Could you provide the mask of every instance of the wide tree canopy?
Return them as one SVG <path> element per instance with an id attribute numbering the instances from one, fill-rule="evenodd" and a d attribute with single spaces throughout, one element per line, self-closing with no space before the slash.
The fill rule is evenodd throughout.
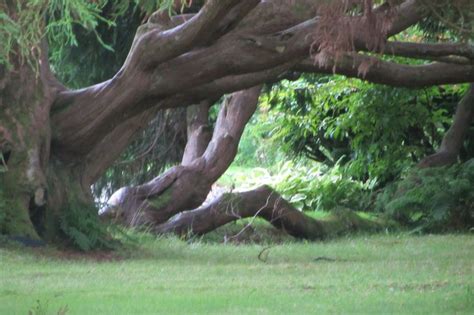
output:
<path id="1" fill-rule="evenodd" d="M 182 134 L 186 127 L 187 140 L 180 164 L 169 169 L 163 174 L 148 174 L 149 181 L 125 186 L 113 194 L 102 214 L 114 216 L 129 226 L 149 226 L 157 233 L 203 233 L 241 217 L 260 216 L 294 236 L 318 240 L 328 234 L 329 224 L 312 218 L 297 210 L 270 187 L 264 186 L 251 191 L 225 194 L 211 203 L 201 207 L 213 184 L 226 170 L 234 159 L 245 126 L 255 111 L 263 85 L 304 74 L 342 75 L 394 87 L 418 88 L 444 84 L 474 83 L 473 2 L 468 0 L 449 1 L 401 0 L 376 1 L 368 0 L 341 0 L 327 1 L 305 0 L 264 0 L 161 1 L 161 9 L 143 0 L 132 4 L 127 1 L 15 1 L 1 0 L 0 5 L 0 145 L 0 232 L 8 236 L 50 241 L 72 238 L 77 241 L 99 224 L 91 188 L 147 128 L 161 126 L 168 130 L 177 124 L 165 114 L 167 109 L 186 108 L 186 124 L 173 134 Z M 474 116 L 474 86 L 470 85 L 455 110 L 452 124 L 437 151 L 420 162 L 419 167 L 447 165 L 457 161 L 465 136 Z M 99 46 L 109 49 L 111 56 L 127 55 L 119 69 L 111 76 L 95 61 L 93 72 L 104 81 L 88 86 L 77 86 L 89 82 L 84 75 L 75 80 L 74 60 L 87 65 L 87 58 L 94 60 L 94 50 L 76 50 L 68 48 L 82 38 L 81 32 L 93 35 Z M 345 219 L 352 228 L 366 227 L 368 222 L 350 212 L 337 217 Z M 210 107 L 218 100 L 223 100 L 215 125 L 209 126 Z M 404 31 L 417 26 L 421 36 L 409 35 Z M 139 24 L 132 41 L 128 27 Z M 122 60 L 111 57 L 100 62 L 116 64 Z M 172 161 L 183 151 L 175 149 Z"/>

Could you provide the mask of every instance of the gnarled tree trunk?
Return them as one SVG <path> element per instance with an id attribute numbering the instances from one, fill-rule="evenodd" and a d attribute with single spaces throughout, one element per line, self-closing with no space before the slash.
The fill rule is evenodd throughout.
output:
<path id="1" fill-rule="evenodd" d="M 210 107 L 210 102 L 206 101 L 189 109 L 188 122 L 188 141 L 181 165 L 172 168 L 160 176 L 145 184 L 135 187 L 126 187 L 122 188 L 112 195 L 109 201 L 109 207 L 103 210 L 103 215 L 120 216 L 128 225 L 137 226 L 150 224 L 156 225 L 164 222 L 177 213 L 187 210 L 195 209 L 203 203 L 210 191 L 213 184 L 227 169 L 235 158 L 239 142 L 245 126 L 252 115 L 255 111 L 260 93 L 261 85 L 247 90 L 235 93 L 226 99 L 220 110 L 211 140 L 209 141 L 208 111 Z"/>
<path id="2" fill-rule="evenodd" d="M 11 60 L 16 71 L 9 71 L 4 67 L 0 66 L 1 77 L 0 82 L 0 152 L 0 212 L 3 216 L 0 220 L 0 233 L 16 238 L 40 239 L 51 240 L 58 237 L 61 211 L 72 202 L 91 203 L 92 199 L 89 186 L 81 181 L 81 164 L 67 164 L 71 161 L 58 159 L 50 149 L 51 140 L 50 113 L 56 95 L 65 89 L 57 82 L 50 71 L 47 56 L 47 47 L 44 43 L 35 48 L 34 54 L 38 55 L 38 62 L 32 65 L 17 56 Z"/>
<path id="3" fill-rule="evenodd" d="M 177 213 L 200 206 L 212 184 L 225 170 L 233 160 L 244 125 L 254 111 L 260 89 L 258 85 L 277 78 L 290 69 L 312 72 L 332 71 L 360 78 L 360 68 L 364 68 L 364 77 L 371 81 L 395 85 L 425 86 L 434 84 L 472 82 L 474 78 L 474 68 L 471 63 L 450 64 L 453 55 L 472 60 L 472 55 L 456 45 L 422 45 L 423 55 L 443 58 L 443 62 L 420 66 L 409 66 L 379 61 L 366 68 L 368 55 L 352 51 L 336 68 L 330 59 L 325 66 L 317 66 L 309 60 L 310 49 L 320 45 L 322 36 L 314 33 L 322 19 L 317 17 L 320 2 L 311 0 L 288 1 L 284 0 L 208 0 L 197 14 L 170 18 L 162 14 L 155 14 L 138 30 L 126 61 L 117 74 L 110 80 L 78 90 L 68 90 L 56 82 L 49 69 L 46 50 L 32 49 L 33 68 L 21 60 L 20 53 L 12 56 L 12 69 L 0 65 L 0 181 L 1 203 L 0 229 L 2 234 L 35 238 L 54 238 L 59 230 L 61 216 L 71 208 L 93 205 L 90 187 L 120 155 L 137 133 L 145 127 L 159 110 L 195 104 L 237 91 L 222 109 L 211 141 L 205 147 L 207 129 L 190 127 L 190 146 L 182 164 L 150 182 L 140 186 L 124 188 L 118 202 L 123 208 L 126 221 L 132 225 L 150 222 L 162 223 Z M 373 13 L 382 18 L 388 13 L 390 22 L 385 31 L 387 38 L 414 24 L 424 16 L 416 0 L 405 0 L 395 10 L 388 12 L 383 5 Z M 371 44 L 363 33 L 354 31 L 353 44 L 358 51 L 368 51 Z M 393 54 L 416 54 L 421 45 L 391 45 Z M 9 1 L 0 5 L 14 21 L 17 17 L 18 3 Z M 348 15 L 344 17 L 356 29 L 365 29 L 365 17 Z M 202 127 L 200 113 L 195 122 Z M 205 111 L 201 103 L 197 111 Z"/>

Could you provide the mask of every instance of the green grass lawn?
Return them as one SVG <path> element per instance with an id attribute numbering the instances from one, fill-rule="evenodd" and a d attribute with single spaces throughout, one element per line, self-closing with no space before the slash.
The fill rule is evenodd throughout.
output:
<path id="1" fill-rule="evenodd" d="M 0 249 L 0 314 L 26 314 L 39 302 L 42 308 L 47 307 L 47 312 L 36 314 L 56 314 L 60 307 L 67 305 L 69 314 L 329 314 L 474 314 L 474 237 L 469 235 L 419 236 L 393 235 L 346 237 L 322 243 L 287 242 L 270 248 L 263 253 L 263 262 L 257 258 L 264 245 L 228 245 L 196 241 L 189 243 L 170 238 L 156 240 L 144 237 L 140 248 L 129 250 L 119 259 L 98 261 L 86 256 L 64 254 L 52 249 L 26 250 L 11 248 Z M 319 256 L 335 260 L 318 259 Z"/>

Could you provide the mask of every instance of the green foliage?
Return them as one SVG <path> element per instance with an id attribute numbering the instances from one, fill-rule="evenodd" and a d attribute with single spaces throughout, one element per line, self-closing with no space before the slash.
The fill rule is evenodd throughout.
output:
<path id="1" fill-rule="evenodd" d="M 61 218 L 60 227 L 62 231 L 74 245 L 83 251 L 87 251 L 95 249 L 112 249 L 116 247 L 116 243 L 110 236 L 105 225 L 101 223 L 98 217 L 96 208 L 95 207 L 78 203 L 76 204 L 70 203 L 67 209 L 63 209 Z"/>
<path id="2" fill-rule="evenodd" d="M 133 7 L 148 15 L 154 10 L 159 8 L 165 10 L 170 9 L 172 4 L 170 0 L 147 0 L 127 1 L 121 0 L 117 1 L 103 0 L 90 1 L 74 0 L 33 0 L 35 1 L 19 2 L 15 4 L 0 4 L 0 40 L 2 44 L 0 51 L 0 64 L 11 66 L 11 55 L 19 55 L 23 61 L 27 61 L 33 66 L 37 66 L 35 59 L 34 49 L 39 49 L 40 41 L 46 37 L 51 47 L 51 58 L 58 63 L 71 46 L 78 46 L 79 42 L 77 36 L 78 26 L 94 36 L 94 41 L 89 43 L 99 42 L 104 49 L 113 50 L 111 46 L 103 40 L 97 29 L 99 25 L 104 24 L 109 29 L 114 26 L 117 18 L 130 13 L 128 8 Z"/>
<path id="3" fill-rule="evenodd" d="M 33 65 L 35 56 L 31 54 L 33 48 L 39 49 L 39 45 L 42 38 L 46 36 L 51 43 L 58 43 L 60 47 L 65 47 L 69 45 L 76 45 L 77 43 L 73 30 L 73 25 L 76 24 L 93 31 L 100 20 L 109 23 L 113 22 L 103 19 L 100 15 L 101 10 L 107 2 L 107 0 L 94 1 L 82 1 L 56 0 L 50 1 L 38 0 L 3 7 L 1 18 L 5 23 L 0 24 L 0 37 L 5 44 L 0 52 L 0 63 L 10 65 L 10 58 L 13 53 L 18 54 Z"/>
<path id="4" fill-rule="evenodd" d="M 448 39 L 455 41 L 468 41 L 474 39 L 474 2 L 470 0 L 423 0 L 419 2 L 425 7 L 428 15 L 422 22 L 418 23 L 418 27 L 422 30 L 426 38 L 436 41 Z"/>
<path id="5" fill-rule="evenodd" d="M 317 162 L 305 161 L 307 163 L 290 161 L 280 161 L 270 171 L 264 168 L 253 168 L 231 167 L 218 183 L 223 186 L 237 187 L 241 190 L 251 189 L 263 185 L 268 185 L 274 188 L 287 200 L 298 209 L 304 211 L 327 211 L 339 208 L 349 208 L 355 210 L 368 210 L 372 204 L 371 192 L 375 181 L 362 182 L 352 179 L 343 168 L 338 164 L 332 168 Z"/>
<path id="6" fill-rule="evenodd" d="M 250 121 L 246 126 L 239 145 L 238 153 L 234 161 L 234 165 L 241 166 L 254 167 L 258 166 L 269 167 L 274 166 L 279 161 L 286 160 L 286 156 L 283 150 L 281 150 L 279 144 L 271 136 L 272 129 L 275 127 L 269 120 L 274 116 L 267 111 L 263 110 L 264 111 L 256 112 Z"/>
<path id="7" fill-rule="evenodd" d="M 397 177 L 400 172 L 433 151 L 440 141 L 451 120 L 451 114 L 464 89 L 463 85 L 446 88 L 437 87 L 421 90 L 413 90 L 369 84 L 356 79 L 348 79 L 344 77 L 308 76 L 293 82 L 284 81 L 273 87 L 269 93 L 262 98 L 262 106 L 268 110 L 272 109 L 269 119 L 262 122 L 275 142 L 282 143 L 281 147 L 285 152 L 301 155 L 332 165 L 337 161 L 347 165 L 350 174 L 362 179 L 377 178 L 381 184 Z"/>
<path id="8" fill-rule="evenodd" d="M 143 18 L 144 13 L 131 5 L 125 12 L 126 13 L 116 16 L 114 6 L 109 4 L 102 9 L 101 15 L 106 19 L 115 21 L 113 26 L 107 23 L 99 23 L 92 31 L 79 26 L 74 26 L 72 30 L 76 41 L 75 45 L 64 46 L 61 42 L 52 42 L 50 45 L 50 53 L 52 66 L 61 82 L 72 88 L 78 88 L 98 83 L 111 78 L 121 67 L 129 51 L 136 30 Z"/>
<path id="9" fill-rule="evenodd" d="M 471 228 L 474 224 L 474 182 L 474 158 L 465 163 L 447 167 L 411 170 L 404 179 L 388 187 L 378 197 L 376 203 L 376 209 L 385 213 L 404 224 L 412 227 L 419 231 L 429 232 Z"/>
<path id="10" fill-rule="evenodd" d="M 15 42 L 19 35 L 20 31 L 19 27 L 15 21 L 10 18 L 5 12 L 0 12 L 0 41 L 3 45 L 0 45 L 0 65 L 5 64 L 9 64 L 9 55 Z"/>
<path id="11" fill-rule="evenodd" d="M 281 193 L 284 198 L 288 200 L 297 208 L 304 211 L 319 210 L 327 211 L 341 207 L 348 208 L 355 210 L 365 210 L 369 209 L 371 200 L 371 190 L 374 182 L 362 182 L 354 180 L 346 173 L 342 167 L 337 163 L 332 169 L 318 163 L 307 166 L 290 162 L 286 162 L 281 165 L 272 180 L 274 187 Z"/>

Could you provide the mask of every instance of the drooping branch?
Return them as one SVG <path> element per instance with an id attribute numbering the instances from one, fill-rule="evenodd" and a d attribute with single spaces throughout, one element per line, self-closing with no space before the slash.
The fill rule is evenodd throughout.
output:
<path id="1" fill-rule="evenodd" d="M 409 65 L 399 64 L 394 62 L 384 61 L 374 57 L 358 54 L 347 54 L 340 58 L 336 64 L 334 60 L 329 61 L 326 65 L 315 64 L 312 60 L 306 60 L 293 67 L 297 71 L 315 73 L 326 73 L 331 74 L 335 73 L 357 78 L 371 82 L 393 86 L 412 88 L 417 88 L 442 84 L 450 84 L 470 82 L 474 79 L 474 65 L 462 65 L 442 63 L 433 63 L 425 65 Z"/>
<path id="2" fill-rule="evenodd" d="M 154 232 L 160 234 L 173 233 L 184 236 L 192 235 L 202 235 L 228 223 L 244 218 L 259 217 L 267 221 L 277 228 L 283 230 L 294 237 L 311 240 L 320 240 L 332 235 L 359 230 L 371 230 L 380 229 L 382 225 L 362 218 L 350 211 L 341 211 L 333 213 L 327 220 L 317 220 L 296 209 L 279 194 L 266 185 L 250 191 L 224 194 L 209 204 L 194 210 L 181 213 L 173 217 L 165 223 L 152 228 Z"/>
<path id="3" fill-rule="evenodd" d="M 427 59 L 427 57 L 442 57 L 455 56 L 464 57 L 470 60 L 474 60 L 474 47 L 473 45 L 457 43 L 416 43 L 392 41 L 388 41 L 385 47 L 385 53 L 411 58 L 416 58 Z"/>
<path id="4" fill-rule="evenodd" d="M 444 136 L 441 144 L 436 153 L 425 158 L 417 165 L 420 167 L 430 167 L 450 165 L 456 162 L 463 144 L 467 132 L 471 124 L 474 120 L 474 84 L 471 84 L 467 93 L 457 106 L 456 111 L 453 118 L 453 122 L 451 126 Z"/>

